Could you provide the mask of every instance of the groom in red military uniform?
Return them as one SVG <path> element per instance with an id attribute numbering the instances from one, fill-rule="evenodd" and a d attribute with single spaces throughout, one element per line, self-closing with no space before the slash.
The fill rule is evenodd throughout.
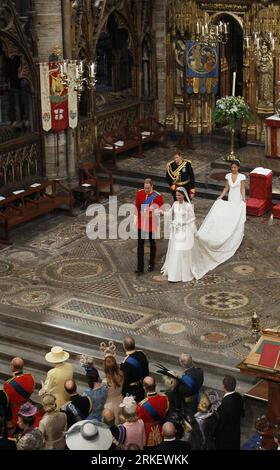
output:
<path id="1" fill-rule="evenodd" d="M 31 373 L 23 373 L 24 362 L 22 358 L 16 357 L 11 360 L 11 369 L 13 373 L 13 377 L 4 383 L 3 389 L 8 397 L 11 408 L 12 414 L 12 422 L 14 427 L 16 427 L 18 418 L 17 414 L 21 405 L 27 402 L 32 394 L 34 390 L 35 386 L 35 382 L 34 378 Z"/>
<path id="2" fill-rule="evenodd" d="M 149 238 L 150 248 L 150 257 L 148 271 L 154 271 L 156 252 L 156 243 L 157 231 L 159 228 L 159 222 L 157 219 L 156 211 L 164 204 L 163 196 L 153 189 L 153 181 L 148 177 L 144 182 L 144 189 L 139 190 L 136 195 L 136 200 L 135 204 L 137 212 L 138 239 L 137 260 L 137 268 L 136 273 L 140 274 L 144 272 L 144 250 L 145 240 Z"/>

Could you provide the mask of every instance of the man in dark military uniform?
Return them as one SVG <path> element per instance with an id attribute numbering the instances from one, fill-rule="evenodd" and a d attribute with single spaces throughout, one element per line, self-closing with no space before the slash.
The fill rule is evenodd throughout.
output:
<path id="1" fill-rule="evenodd" d="M 123 343 L 123 348 L 126 353 L 126 357 L 122 363 L 121 363 L 120 367 L 124 375 L 124 382 L 122 392 L 123 396 L 129 395 L 133 395 L 137 403 L 144 399 L 144 395 L 143 382 L 144 378 L 149 375 L 149 366 L 147 358 L 145 354 L 141 351 L 135 349 L 135 341 L 133 337 L 129 336 L 125 336 Z"/>
<path id="2" fill-rule="evenodd" d="M 184 187 L 187 191 L 191 200 L 195 194 L 195 180 L 193 170 L 190 161 L 183 158 L 182 154 L 180 152 L 176 152 L 172 161 L 167 164 L 166 171 L 166 179 L 174 199 L 176 201 L 176 189 L 179 187 Z"/>
<path id="3" fill-rule="evenodd" d="M 182 353 L 179 360 L 181 366 L 184 370 L 182 375 L 175 388 L 174 393 L 178 398 L 180 402 L 178 406 L 183 412 L 184 416 L 196 413 L 199 400 L 199 392 L 203 384 L 204 378 L 203 369 L 194 366 L 191 355 Z"/>

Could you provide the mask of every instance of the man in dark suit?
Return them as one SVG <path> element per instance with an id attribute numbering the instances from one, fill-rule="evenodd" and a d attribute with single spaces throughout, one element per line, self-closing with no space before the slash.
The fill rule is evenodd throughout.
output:
<path id="1" fill-rule="evenodd" d="M 219 419 L 215 434 L 216 446 L 217 450 L 240 450 L 240 421 L 244 414 L 244 406 L 243 399 L 239 393 L 235 391 L 236 385 L 236 381 L 234 377 L 230 376 L 225 376 L 223 380 L 223 386 L 225 393 L 221 404 L 218 409 Z"/>
<path id="2" fill-rule="evenodd" d="M 125 336 L 123 343 L 123 347 L 126 354 L 126 358 L 124 360 L 121 364 L 120 367 L 124 375 L 124 382 L 122 392 L 123 396 L 129 395 L 133 395 L 137 403 L 143 400 L 144 396 L 143 381 L 146 376 L 149 376 L 149 366 L 147 358 L 143 351 L 135 349 L 135 341 L 133 337 L 129 336 Z"/>
<path id="3" fill-rule="evenodd" d="M 157 446 L 155 450 L 158 452 L 164 451 L 177 452 L 186 452 L 192 449 L 189 443 L 185 441 L 182 441 L 176 438 L 176 429 L 173 423 L 169 422 L 167 422 L 163 425 L 162 429 L 163 437 L 163 441 Z"/>

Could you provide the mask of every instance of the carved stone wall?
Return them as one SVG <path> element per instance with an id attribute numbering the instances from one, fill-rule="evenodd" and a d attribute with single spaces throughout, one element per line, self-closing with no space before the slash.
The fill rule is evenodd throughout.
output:
<path id="1" fill-rule="evenodd" d="M 168 0 L 166 39 L 166 97 L 165 101 L 166 111 L 166 120 L 169 128 L 181 132 L 183 128 L 183 114 L 184 110 L 183 99 L 183 67 L 184 43 L 186 37 L 192 38 L 195 31 L 197 18 L 203 19 L 205 14 L 214 19 L 225 13 L 229 15 L 240 24 L 243 30 L 244 36 L 250 36 L 254 31 L 265 32 L 272 31 L 276 39 L 276 53 L 273 62 L 275 72 L 273 89 L 274 103 L 278 96 L 277 82 L 280 74 L 279 61 L 279 45 L 280 33 L 279 28 L 280 6 L 278 1 L 273 2 L 263 1 L 259 2 L 247 0 L 241 2 L 236 0 L 228 1 L 222 0 L 218 2 L 214 0 L 207 1 L 199 0 L 190 0 L 186 2 L 182 0 Z M 271 107 L 267 111 L 258 105 L 260 98 L 258 94 L 259 73 L 257 69 L 256 57 L 251 46 L 249 50 L 243 49 L 243 95 L 255 114 L 255 122 L 242 130 L 247 134 L 248 140 L 257 141 L 263 141 L 264 135 L 263 128 L 264 118 L 271 113 Z M 213 128 L 212 115 L 215 104 L 215 98 L 211 95 L 202 95 L 197 94 L 187 97 L 187 117 L 189 128 L 193 134 L 211 133 Z M 158 81 L 160 87 L 160 77 Z"/>
<path id="2" fill-rule="evenodd" d="M 13 187 L 23 181 L 43 174 L 41 141 L 40 140 L 40 126 L 39 122 L 40 109 L 40 105 L 38 93 L 39 87 L 39 79 L 37 70 L 33 59 L 37 50 L 35 42 L 35 34 L 33 26 L 33 18 L 31 13 L 32 5 L 31 0 L 19 18 L 13 2 L 9 0 L 2 0 L 0 7 L 0 41 L 5 55 L 11 59 L 16 58 L 19 60 L 18 79 L 25 79 L 28 83 L 31 91 L 32 123 L 31 127 L 33 132 L 29 132 L 25 135 L 19 138 L 13 138 L 12 134 L 8 135 L 9 139 L 1 138 L 0 149 L 0 187 L 12 185 Z"/>
<path id="3" fill-rule="evenodd" d="M 30 135 L 24 139 L 18 139 L 18 141 L 9 142 L 0 146 L 0 181 L 1 193 L 7 187 L 15 187 L 20 183 L 22 184 L 32 182 L 42 174 L 41 161 L 41 145 L 38 137 Z"/>

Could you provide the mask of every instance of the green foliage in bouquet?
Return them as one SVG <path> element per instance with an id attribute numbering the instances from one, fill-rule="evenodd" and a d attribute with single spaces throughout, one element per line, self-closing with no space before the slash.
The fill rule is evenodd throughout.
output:
<path id="1" fill-rule="evenodd" d="M 248 123 L 253 122 L 254 118 L 253 114 L 250 108 L 245 101 L 243 97 L 239 96 L 227 96 L 217 100 L 215 109 L 213 113 L 213 118 L 216 123 L 229 126 L 231 128 L 235 128 L 236 126 L 244 121 Z"/>

